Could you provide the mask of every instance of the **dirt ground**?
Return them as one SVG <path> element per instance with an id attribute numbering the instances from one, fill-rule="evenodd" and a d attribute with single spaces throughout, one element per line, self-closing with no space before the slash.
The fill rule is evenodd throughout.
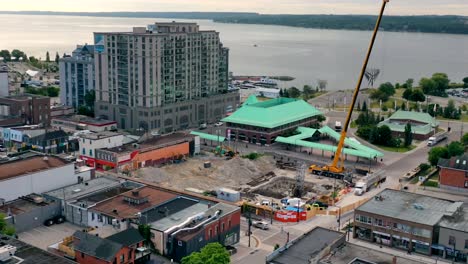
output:
<path id="1" fill-rule="evenodd" d="M 291 170 L 282 170 L 277 168 L 273 157 L 269 156 L 263 156 L 256 160 L 252 160 L 236 157 L 230 160 L 225 160 L 224 158 L 216 157 L 210 153 L 193 158 L 179 164 L 166 165 L 160 168 L 154 167 L 149 167 L 138 170 L 134 176 L 148 181 L 157 183 L 163 186 L 183 190 L 187 188 L 194 188 L 204 191 L 214 191 L 219 188 L 222 187 L 240 191 L 245 199 L 255 202 L 258 202 L 264 199 L 278 199 L 290 196 L 295 185 L 295 180 L 296 172 Z M 332 191 L 334 182 L 331 178 L 324 178 L 320 179 L 316 176 L 306 173 L 305 182 L 305 190 L 303 198 L 310 198 L 328 194 Z M 204 168 L 204 162 L 211 161 L 211 168 Z M 340 189 L 342 184 L 338 182 L 336 188 Z"/>
<path id="2" fill-rule="evenodd" d="M 277 170 L 274 159 L 269 156 L 264 156 L 256 160 L 252 160 L 236 157 L 230 160 L 207 154 L 206 156 L 202 156 L 191 158 L 186 161 L 179 164 L 173 164 L 164 166 L 160 168 L 153 167 L 143 168 L 139 170 L 135 176 L 153 182 L 158 183 L 164 186 L 176 188 L 182 190 L 186 188 L 196 188 L 204 191 L 209 190 L 214 190 L 220 187 L 224 187 L 239 190 L 247 183 L 269 172 Z M 211 168 L 204 168 L 204 162 L 211 161 Z"/>

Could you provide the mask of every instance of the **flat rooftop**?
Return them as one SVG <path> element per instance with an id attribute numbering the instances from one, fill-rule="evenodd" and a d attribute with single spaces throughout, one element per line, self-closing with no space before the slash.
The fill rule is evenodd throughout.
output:
<path id="1" fill-rule="evenodd" d="M 52 118 L 56 120 L 61 120 L 65 121 L 72 122 L 80 123 L 88 125 L 102 126 L 115 124 L 118 122 L 109 120 L 98 118 L 93 118 L 81 115 L 74 115 L 70 116 L 63 116 Z"/>
<path id="2" fill-rule="evenodd" d="M 68 186 L 45 193 L 46 195 L 60 199 L 64 199 L 71 200 L 105 190 L 105 189 L 109 189 L 117 187 L 121 185 L 121 180 L 115 178 L 105 177 L 100 177 L 81 183 Z"/>
<path id="3" fill-rule="evenodd" d="M 206 210 L 203 215 L 204 219 L 206 219 L 210 216 L 213 216 L 216 212 L 220 210 L 221 212 L 219 216 L 219 218 L 223 217 L 232 213 L 239 210 L 240 212 L 240 207 L 223 203 L 217 203 Z M 199 233 L 200 231 L 196 232 L 182 232 L 176 235 L 177 239 L 184 240 L 182 241 L 187 241 L 189 240 Z M 195 225 L 199 224 L 200 223 L 196 223 Z"/>
<path id="4" fill-rule="evenodd" d="M 273 264 L 309 264 L 311 259 L 312 259 L 323 250 L 327 247 L 335 242 L 346 234 L 321 227 L 316 227 L 307 233 L 298 238 L 292 242 L 290 246 L 282 251 L 276 256 L 271 259 L 268 263 Z"/>
<path id="5" fill-rule="evenodd" d="M 108 131 L 104 131 L 102 132 L 95 133 L 81 134 L 78 136 L 81 138 L 95 140 L 99 139 L 103 139 L 117 136 L 121 136 L 122 134 L 114 132 Z"/>
<path id="6" fill-rule="evenodd" d="M 452 216 L 464 204 L 461 202 L 454 202 L 424 195 L 389 189 L 385 189 L 370 200 L 356 209 L 356 211 L 379 215 L 425 225 L 434 226 L 441 220 L 443 216 Z"/>
<path id="7" fill-rule="evenodd" d="M 115 218 L 133 218 L 139 212 L 145 211 L 147 209 L 152 208 L 167 201 L 171 200 L 177 197 L 177 195 L 169 192 L 158 190 L 147 186 L 123 193 L 115 197 L 97 204 L 91 210 L 107 215 L 111 216 Z M 128 198 L 139 199 L 143 199 L 147 201 L 137 204 L 128 202 Z M 134 195 L 137 190 L 138 194 Z"/>
<path id="8" fill-rule="evenodd" d="M 194 137 L 194 136 L 187 133 L 177 132 L 172 134 L 161 136 L 154 137 L 142 142 L 138 143 L 137 142 L 138 146 L 136 147 L 132 144 L 128 144 L 118 147 L 103 149 L 110 152 L 119 153 L 126 153 L 135 151 L 136 149 L 159 148 L 179 144 L 185 142 L 191 141 Z"/>
<path id="9" fill-rule="evenodd" d="M 465 232 L 468 232 L 468 208 L 463 208 L 463 210 L 460 215 L 459 217 L 445 217 L 440 221 L 439 226 L 442 227 L 449 229 Z"/>
<path id="10" fill-rule="evenodd" d="M 13 246 L 17 248 L 15 256 L 23 260 L 25 260 L 20 263 L 25 264 L 72 264 L 76 262 L 74 262 L 48 252 L 28 244 L 13 238 L 6 236 L 0 234 L 0 247 L 5 245 L 9 245 Z M 5 263 L 19 263 L 21 262 L 13 260 Z"/>
<path id="11" fill-rule="evenodd" d="M 344 246 L 340 247 L 336 249 L 329 255 L 320 260 L 319 264 L 331 264 L 329 263 L 338 264 L 392 264 L 394 255 L 360 246 L 349 243 L 345 243 Z M 397 263 L 412 264 L 423 264 L 425 263 L 401 257 L 397 257 Z"/>
<path id="12" fill-rule="evenodd" d="M 0 206 L 0 212 L 1 212 L 7 215 L 10 213 L 14 215 L 18 215 L 20 214 L 29 212 L 37 208 L 49 205 L 49 204 L 54 203 L 54 201 L 44 200 L 44 202 L 39 203 L 35 203 L 35 202 L 31 200 L 34 197 L 41 197 L 38 195 L 29 195 L 31 196 L 27 196 L 22 199 L 22 198 L 17 199 L 4 204 L 4 205 Z"/>
<path id="13" fill-rule="evenodd" d="M 37 172 L 55 168 L 64 166 L 71 163 L 56 157 L 49 156 L 45 159 L 46 156 L 42 156 L 34 155 L 34 156 L 22 159 L 15 160 L 3 163 L 0 164 L 0 181 L 12 178 L 26 174 L 35 173 Z"/>
<path id="14" fill-rule="evenodd" d="M 202 203 L 197 203 L 177 212 L 166 217 L 161 218 L 161 219 L 150 224 L 152 228 L 153 228 L 160 231 L 165 231 L 172 227 L 180 224 L 187 220 L 188 218 L 201 213 L 205 212 L 208 208 L 208 204 Z"/>

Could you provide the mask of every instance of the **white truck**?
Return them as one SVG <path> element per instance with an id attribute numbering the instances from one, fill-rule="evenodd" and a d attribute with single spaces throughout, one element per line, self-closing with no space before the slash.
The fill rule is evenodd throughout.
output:
<path id="1" fill-rule="evenodd" d="M 445 130 L 444 132 L 441 132 L 433 136 L 428 139 L 427 146 L 433 146 L 440 142 L 441 141 L 447 138 L 448 134 Z"/>
<path id="2" fill-rule="evenodd" d="M 335 131 L 337 132 L 341 132 L 342 128 L 342 125 L 340 121 L 336 121 L 335 124 Z"/>
<path id="3" fill-rule="evenodd" d="M 355 195 L 359 196 L 370 190 L 374 185 L 376 186 L 386 181 L 386 176 L 385 171 L 381 170 L 373 173 L 368 173 L 365 177 L 361 178 L 355 185 L 355 192 L 354 190 Z"/>

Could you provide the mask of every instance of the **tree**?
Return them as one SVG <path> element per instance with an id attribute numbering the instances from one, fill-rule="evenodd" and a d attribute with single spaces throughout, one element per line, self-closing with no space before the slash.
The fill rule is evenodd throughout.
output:
<path id="1" fill-rule="evenodd" d="M 445 147 L 433 147 L 429 152 L 428 159 L 429 163 L 434 166 L 436 166 L 440 158 L 447 158 L 449 157 L 449 153 L 447 148 Z"/>
<path id="2" fill-rule="evenodd" d="M 58 52 L 56 52 L 55 61 L 58 65 L 60 58 L 60 57 Z"/>
<path id="3" fill-rule="evenodd" d="M 464 153 L 464 147 L 462 143 L 457 141 L 454 141 L 450 143 L 447 148 L 449 157 L 458 156 Z"/>
<path id="4" fill-rule="evenodd" d="M 11 55 L 9 51 L 7 50 L 1 50 L 0 53 L 0 57 L 3 58 L 4 61 L 6 62 L 11 61 Z"/>
<path id="5" fill-rule="evenodd" d="M 386 125 L 385 125 L 378 127 L 378 131 L 379 135 L 378 144 L 385 145 L 387 146 L 391 144 L 392 140 L 392 132 L 390 128 Z"/>
<path id="6" fill-rule="evenodd" d="M 464 146 L 468 146 L 468 133 L 465 133 L 462 138 L 461 141 L 461 142 Z"/>
<path id="7" fill-rule="evenodd" d="M 406 106 L 405 102 L 402 102 L 401 106 L 400 107 L 401 110 L 406 111 Z"/>
<path id="8" fill-rule="evenodd" d="M 318 80 L 318 86 L 320 89 L 320 91 L 325 91 L 328 83 L 328 81 L 324 80 Z"/>
<path id="9" fill-rule="evenodd" d="M 6 219 L 6 215 L 2 213 L 0 213 L 0 234 L 4 234 L 10 236 L 14 235 L 16 233 L 15 228 L 7 223 L 5 219 Z"/>
<path id="10" fill-rule="evenodd" d="M 456 108 L 455 105 L 454 100 L 450 99 L 448 102 L 448 103 L 447 107 L 444 108 L 443 115 L 444 118 L 452 118 L 457 119 L 456 117 L 458 113 Z"/>
<path id="11" fill-rule="evenodd" d="M 314 91 L 312 87 L 308 85 L 304 85 L 302 94 L 303 92 L 304 99 L 306 99 L 310 97 L 310 96 L 314 94 Z"/>
<path id="12" fill-rule="evenodd" d="M 288 89 L 288 93 L 289 97 L 293 98 L 297 98 L 301 95 L 301 91 L 295 87 L 292 87 Z"/>
<path id="13" fill-rule="evenodd" d="M 468 88 L 468 77 L 464 77 L 466 78 L 463 78 L 464 88 Z"/>
<path id="14" fill-rule="evenodd" d="M 412 89 L 410 88 L 413 88 L 414 79 L 410 78 L 405 82 L 406 88 Z"/>
<path id="15" fill-rule="evenodd" d="M 411 100 L 410 99 L 413 93 L 413 90 L 411 88 L 407 88 L 409 89 L 406 89 L 403 93 L 402 97 L 407 100 Z"/>
<path id="16" fill-rule="evenodd" d="M 25 61 L 27 60 L 27 56 L 24 52 L 17 49 L 14 49 L 11 53 L 11 57 L 16 59 L 15 60 L 15 61 L 19 61 L 21 58 L 24 62 Z"/>
<path id="17" fill-rule="evenodd" d="M 285 98 L 289 98 L 290 97 L 289 94 L 288 89 L 285 89 L 283 93 L 283 95 Z"/>
<path id="18" fill-rule="evenodd" d="M 279 96 L 282 97 L 283 97 L 284 93 L 283 94 L 283 89 L 281 88 L 279 92 Z"/>
<path id="19" fill-rule="evenodd" d="M 379 86 L 379 90 L 383 93 L 389 96 L 391 96 L 395 94 L 395 88 L 391 83 L 387 82 L 385 83 L 384 83 Z"/>
<path id="20" fill-rule="evenodd" d="M 426 98 L 422 90 L 420 89 L 414 89 L 411 94 L 409 99 L 410 101 L 419 102 L 423 102 L 427 99 Z"/>
<path id="21" fill-rule="evenodd" d="M 200 252 L 195 252 L 186 257 L 182 258 L 181 264 L 226 264 L 230 263 L 230 256 L 228 251 L 220 244 L 216 242 L 217 243 L 210 243 L 203 247 Z"/>
<path id="22" fill-rule="evenodd" d="M 46 62 L 50 62 L 50 55 L 48 50 L 46 53 Z"/>
<path id="23" fill-rule="evenodd" d="M 357 104 L 357 111 L 361 111 L 361 109 L 360 100 Z"/>
<path id="24" fill-rule="evenodd" d="M 367 104 L 365 100 L 364 102 L 361 109 L 362 112 L 367 112 L 368 110 Z"/>
<path id="25" fill-rule="evenodd" d="M 419 83 L 424 93 L 425 94 L 436 95 L 434 94 L 436 89 L 437 85 L 432 79 L 426 78 L 422 78 Z"/>
<path id="26" fill-rule="evenodd" d="M 411 145 L 412 143 L 413 137 L 412 128 L 410 123 L 407 123 L 405 127 L 404 136 L 405 134 L 404 141 L 404 146 L 407 147 Z"/>
<path id="27" fill-rule="evenodd" d="M 389 97 L 389 95 L 384 92 L 383 93 L 380 89 L 378 90 L 374 90 L 371 94 L 370 96 L 371 98 L 376 100 L 380 100 L 384 102 L 388 101 Z"/>
<path id="28" fill-rule="evenodd" d="M 446 94 L 445 91 L 445 90 L 449 88 L 449 85 L 450 81 L 448 78 L 447 74 L 443 73 L 434 73 L 432 76 L 432 80 L 436 83 L 436 87 L 437 91 L 440 95 Z"/>

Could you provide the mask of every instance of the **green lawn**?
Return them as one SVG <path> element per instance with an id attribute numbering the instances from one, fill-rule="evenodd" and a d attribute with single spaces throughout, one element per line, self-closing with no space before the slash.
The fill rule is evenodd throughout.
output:
<path id="1" fill-rule="evenodd" d="M 462 114 L 460 119 L 458 120 L 454 119 L 450 119 L 442 117 L 439 117 L 438 115 L 437 120 L 450 121 L 468 122 L 468 114 Z"/>
<path id="2" fill-rule="evenodd" d="M 393 147 L 377 145 L 376 146 L 384 150 L 392 152 L 397 152 L 404 153 L 409 151 L 415 148 L 414 144 L 408 147 L 402 147 L 396 148 L 398 147 Z"/>

